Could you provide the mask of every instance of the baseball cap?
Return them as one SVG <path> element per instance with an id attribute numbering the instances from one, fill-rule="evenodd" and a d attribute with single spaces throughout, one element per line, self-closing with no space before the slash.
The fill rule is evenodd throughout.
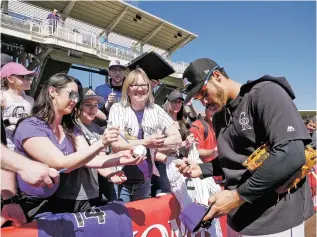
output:
<path id="1" fill-rule="evenodd" d="M 184 99 L 182 95 L 182 93 L 177 90 L 173 90 L 172 92 L 168 94 L 167 99 L 170 101 L 174 101 L 178 99 L 180 99 L 184 101 Z"/>
<path id="2" fill-rule="evenodd" d="M 89 99 L 93 98 L 91 99 L 97 99 L 98 103 L 102 104 L 102 103 L 106 102 L 105 101 L 103 97 L 96 94 L 94 90 L 87 87 L 88 88 L 83 88 L 83 93 L 84 97 L 83 100 Z"/>
<path id="3" fill-rule="evenodd" d="M 8 63 L 13 61 L 13 58 L 7 54 L 3 53 L 1 53 L 1 67 L 2 67 Z"/>
<path id="4" fill-rule="evenodd" d="M 111 67 L 112 67 L 116 66 L 121 67 L 125 69 L 127 67 L 121 63 L 120 60 L 114 60 L 110 61 L 109 68 L 110 71 Z"/>
<path id="5" fill-rule="evenodd" d="M 0 72 L 1 76 L 1 78 L 5 78 L 12 75 L 19 75 L 23 76 L 27 75 L 30 76 L 35 77 L 39 74 L 38 73 L 34 71 L 30 71 L 28 70 L 21 64 L 13 62 L 9 62 L 11 63 L 8 63 L 2 67 Z"/>
<path id="6" fill-rule="evenodd" d="M 185 70 L 183 74 L 184 85 L 185 83 L 189 86 L 186 87 L 186 92 L 187 90 L 185 102 L 186 103 L 197 93 L 198 93 L 205 83 L 205 82 L 210 76 L 212 72 L 216 69 L 220 69 L 219 65 L 214 61 L 210 59 L 206 58 L 200 58 L 190 63 L 190 64 Z"/>

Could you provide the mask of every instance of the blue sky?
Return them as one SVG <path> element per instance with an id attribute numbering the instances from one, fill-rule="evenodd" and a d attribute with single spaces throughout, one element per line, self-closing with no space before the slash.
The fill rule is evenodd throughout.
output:
<path id="1" fill-rule="evenodd" d="M 254 80 L 265 74 L 276 76 L 285 76 L 294 90 L 296 95 L 295 103 L 299 109 L 316 110 L 316 2 L 189 2 L 179 1 L 175 2 L 165 1 L 158 2 L 148 1 L 132 1 L 131 4 L 198 35 L 196 39 L 174 53 L 171 60 L 189 62 L 201 57 L 209 57 L 225 68 L 229 76 L 242 84 L 249 80 Z M 78 72 L 71 72 L 77 76 Z M 197 104 L 198 108 L 202 110 L 201 106 Z M 82 77 L 87 74 L 81 73 Z"/>

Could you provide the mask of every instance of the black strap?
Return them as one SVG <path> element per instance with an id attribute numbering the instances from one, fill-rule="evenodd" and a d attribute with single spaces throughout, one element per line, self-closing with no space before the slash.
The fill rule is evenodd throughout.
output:
<path id="1" fill-rule="evenodd" d="M 202 122 L 204 129 L 204 140 L 206 140 L 208 136 L 208 125 L 203 119 L 199 120 Z"/>
<path id="2" fill-rule="evenodd" d="M 207 122 L 206 122 L 202 119 L 200 119 L 201 123 L 203 124 L 204 130 L 204 140 L 206 140 L 208 136 L 209 132 L 208 134 L 209 131 L 208 130 L 209 128 Z M 194 127 L 198 129 L 199 131 L 199 127 L 198 127 L 194 125 L 191 125 Z"/>

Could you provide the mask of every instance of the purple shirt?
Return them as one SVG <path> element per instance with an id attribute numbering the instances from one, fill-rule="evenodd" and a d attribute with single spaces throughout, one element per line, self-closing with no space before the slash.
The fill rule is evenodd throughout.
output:
<path id="1" fill-rule="evenodd" d="M 59 144 L 58 140 L 47 122 L 39 119 L 35 117 L 30 117 L 21 122 L 17 128 L 14 137 L 14 142 L 16 146 L 16 151 L 20 154 L 27 157 L 31 158 L 24 149 L 22 145 L 25 140 L 29 138 L 36 137 L 45 137 L 49 138 L 54 145 L 65 155 L 71 154 L 75 151 L 74 147 L 70 139 L 66 135 L 63 141 Z M 17 181 L 19 189 L 26 194 L 30 196 L 41 198 L 45 198 L 53 195 L 57 189 L 60 183 L 55 183 L 52 188 L 45 187 L 41 187 L 37 188 L 30 185 L 24 182 L 18 174 L 17 177 Z"/>
<path id="2" fill-rule="evenodd" d="M 148 156 L 148 158 L 136 166 L 125 166 L 123 170 L 128 179 L 128 182 L 141 181 L 147 180 L 151 178 L 152 174 L 152 161 L 150 156 Z M 140 111 L 134 111 L 137 118 L 139 125 L 140 123 L 140 128 L 138 134 L 138 139 L 143 139 L 144 137 L 144 132 L 142 126 L 141 126 L 144 113 L 144 110 Z"/>

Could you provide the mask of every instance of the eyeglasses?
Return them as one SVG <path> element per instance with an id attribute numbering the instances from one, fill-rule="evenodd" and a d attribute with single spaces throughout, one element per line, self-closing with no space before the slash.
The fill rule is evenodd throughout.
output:
<path id="1" fill-rule="evenodd" d="M 125 70 L 122 68 L 113 68 L 108 71 L 115 72 L 122 72 Z"/>
<path id="2" fill-rule="evenodd" d="M 202 100 L 205 96 L 206 98 L 207 92 L 207 84 L 212 74 L 215 70 L 219 69 L 218 65 L 217 67 L 216 65 L 208 74 L 204 83 L 202 87 L 196 94 L 195 96 L 194 94 L 194 99 L 198 100 Z"/>
<path id="3" fill-rule="evenodd" d="M 147 89 L 149 86 L 149 84 L 134 84 L 129 86 L 133 89 L 138 89 L 140 87 L 143 89 Z"/>
<path id="4" fill-rule="evenodd" d="M 68 95 L 69 99 L 73 101 L 80 99 L 79 98 L 79 93 L 75 91 L 71 91 L 63 90 L 61 91 Z"/>

